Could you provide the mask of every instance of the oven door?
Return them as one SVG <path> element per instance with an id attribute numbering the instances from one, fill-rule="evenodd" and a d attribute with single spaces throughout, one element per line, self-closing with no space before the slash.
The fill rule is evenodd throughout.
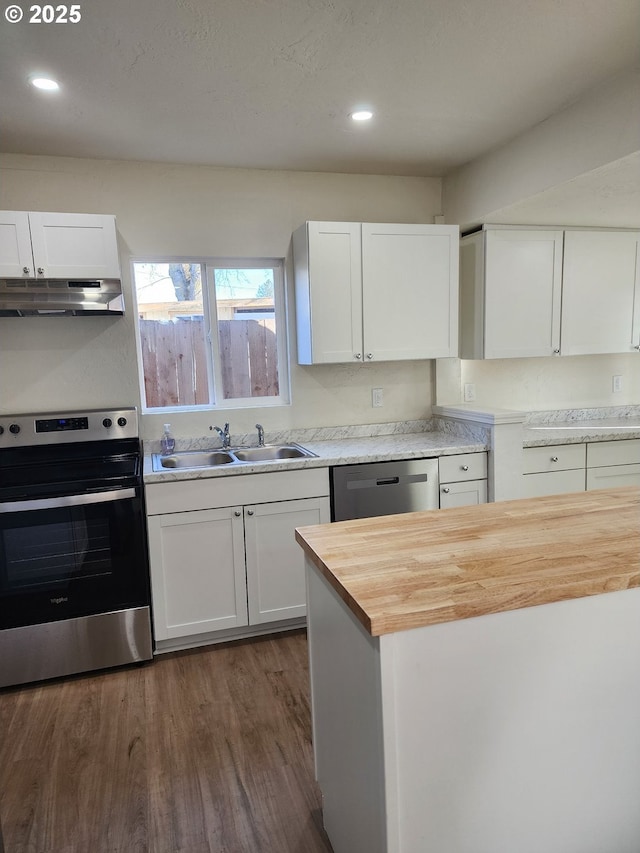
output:
<path id="1" fill-rule="evenodd" d="M 14 628 L 149 604 L 148 566 L 141 490 L 137 487 L 77 495 L 0 503 L 0 629 Z"/>

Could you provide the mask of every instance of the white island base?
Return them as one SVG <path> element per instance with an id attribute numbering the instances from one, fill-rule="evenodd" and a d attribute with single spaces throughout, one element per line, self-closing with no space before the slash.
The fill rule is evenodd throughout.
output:
<path id="1" fill-rule="evenodd" d="M 309 642 L 316 774 L 322 792 L 324 825 L 336 853 L 640 853 L 640 587 L 373 636 L 365 629 L 312 563 L 307 559 Z"/>

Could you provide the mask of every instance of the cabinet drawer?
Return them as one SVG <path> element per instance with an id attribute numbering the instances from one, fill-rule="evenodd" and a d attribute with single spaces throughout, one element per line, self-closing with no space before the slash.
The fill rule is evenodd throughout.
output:
<path id="1" fill-rule="evenodd" d="M 572 444 L 570 445 L 561 445 L 525 448 L 523 450 L 523 474 L 528 474 L 559 471 L 580 468 L 584 468 L 586 464 L 585 444 Z"/>
<path id="2" fill-rule="evenodd" d="M 640 463 L 640 439 L 629 439 L 625 440 L 589 443 L 587 446 L 587 467 L 594 467 Z"/>
<path id="3" fill-rule="evenodd" d="M 487 454 L 483 452 L 481 453 L 473 453 L 448 456 L 441 456 L 439 459 L 439 478 L 441 483 L 454 482 L 458 482 L 470 480 L 483 479 L 487 478 Z"/>
<path id="4" fill-rule="evenodd" d="M 527 474 L 522 477 L 522 498 L 528 498 L 567 493 L 585 491 L 585 468 L 571 470 L 543 473 L 535 473 Z"/>
<path id="5" fill-rule="evenodd" d="M 596 468 L 588 469 L 586 482 L 587 490 L 628 486 L 640 486 L 640 463 L 636 463 L 638 464 L 606 466 Z"/>

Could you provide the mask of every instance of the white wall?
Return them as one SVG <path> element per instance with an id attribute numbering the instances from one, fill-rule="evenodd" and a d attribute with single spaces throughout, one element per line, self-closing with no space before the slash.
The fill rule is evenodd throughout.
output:
<path id="1" fill-rule="evenodd" d="M 443 405 L 463 402 L 463 384 L 474 383 L 476 393 L 475 407 L 487 406 L 527 411 L 573 408 L 636 405 L 640 403 L 640 357 L 636 354 L 601 355 L 537 358 L 478 360 L 443 359 L 438 362 L 437 379 L 437 402 Z M 613 394 L 612 375 L 622 375 L 622 390 Z"/>
<path id="2" fill-rule="evenodd" d="M 119 233 L 127 313 L 124 318 L 0 318 L 0 413 L 13 413 L 140 403 L 129 263 L 130 256 L 168 255 L 288 257 L 289 334 L 292 353 L 292 406 L 172 415 L 170 419 L 177 437 L 208 433 L 208 425 L 229 419 L 233 432 L 251 432 L 258 416 L 266 430 L 417 419 L 429 416 L 433 393 L 433 362 L 304 367 L 295 364 L 295 343 L 290 255 L 291 232 L 306 219 L 358 221 L 431 222 L 441 211 L 441 179 L 267 171 L 0 154 L 1 209 L 115 213 Z M 165 415 L 143 417 L 142 434 L 148 437 L 158 437 Z M 371 408 L 371 387 L 384 387 L 384 408 Z"/>
<path id="3" fill-rule="evenodd" d="M 554 188 L 569 184 L 575 179 L 632 155 L 640 149 L 640 100 L 637 95 L 640 85 L 640 71 L 621 75 L 609 81 L 566 109 L 552 116 L 506 145 L 487 154 L 447 176 L 443 183 L 443 207 L 446 222 L 459 223 L 463 230 L 478 224 L 494 222 L 521 224 L 523 209 L 519 208 L 520 219 L 509 217 L 509 208 Z M 640 222 L 637 206 L 626 208 L 634 211 L 634 220 L 626 223 L 591 220 L 590 225 L 624 225 L 635 228 Z M 581 224 L 554 218 L 563 215 L 561 209 L 547 212 L 552 216 L 537 223 L 562 225 Z M 599 211 L 593 210 L 594 220 Z"/>

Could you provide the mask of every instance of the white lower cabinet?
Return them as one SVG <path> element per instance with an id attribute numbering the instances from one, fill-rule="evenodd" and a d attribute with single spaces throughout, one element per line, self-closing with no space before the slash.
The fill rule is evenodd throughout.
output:
<path id="1" fill-rule="evenodd" d="M 640 439 L 628 439 L 612 442 L 599 442 L 587 445 L 587 475 L 586 486 L 588 490 L 621 486 L 640 486 Z"/>
<path id="2" fill-rule="evenodd" d="M 640 464 L 630 464 L 632 465 L 609 466 L 587 470 L 587 490 L 610 488 L 625 486 L 640 486 Z"/>
<path id="3" fill-rule="evenodd" d="M 441 484 L 440 489 L 440 508 L 444 509 L 482 504 L 487 502 L 487 481 L 486 480 L 479 480 L 456 483 Z"/>
<path id="4" fill-rule="evenodd" d="M 585 468 L 586 452 L 584 444 L 568 444 L 523 448 L 523 472 L 522 497 L 526 498 L 580 491 L 585 491 Z"/>
<path id="5" fill-rule="evenodd" d="M 584 468 L 573 470 L 527 474 L 523 478 L 523 489 L 521 497 L 528 498 L 582 491 L 585 491 L 585 475 Z"/>
<path id="6" fill-rule="evenodd" d="M 243 629 L 304 617 L 306 613 L 306 592 L 303 553 L 295 541 L 294 528 L 330 521 L 329 482 L 326 468 L 152 484 L 146 488 L 154 632 L 157 650 L 167 650 L 232 638 L 228 629 Z M 220 506 L 230 500 L 238 502 L 231 506 Z M 262 501 L 249 503 L 249 497 Z"/>
<path id="7" fill-rule="evenodd" d="M 475 505 L 487 502 L 487 456 L 486 452 L 482 452 L 439 457 L 439 492 L 441 509 Z"/>
<path id="8" fill-rule="evenodd" d="M 632 485 L 640 485 L 640 439 L 624 439 L 580 444 L 557 445 L 523 448 L 523 484 L 522 497 L 537 497 L 547 495 Z"/>
<path id="9" fill-rule="evenodd" d="M 156 640 L 166 640 L 248 625 L 247 610 L 243 522 L 241 507 L 174 513 L 150 517 L 148 522 L 150 559 L 152 571 L 153 616 Z"/>
<path id="10" fill-rule="evenodd" d="M 247 590 L 249 621 L 252 625 L 306 616 L 306 589 L 303 554 L 293 535 L 294 528 L 323 523 L 330 521 L 329 498 L 316 498 L 257 505 L 244 508 Z"/>

